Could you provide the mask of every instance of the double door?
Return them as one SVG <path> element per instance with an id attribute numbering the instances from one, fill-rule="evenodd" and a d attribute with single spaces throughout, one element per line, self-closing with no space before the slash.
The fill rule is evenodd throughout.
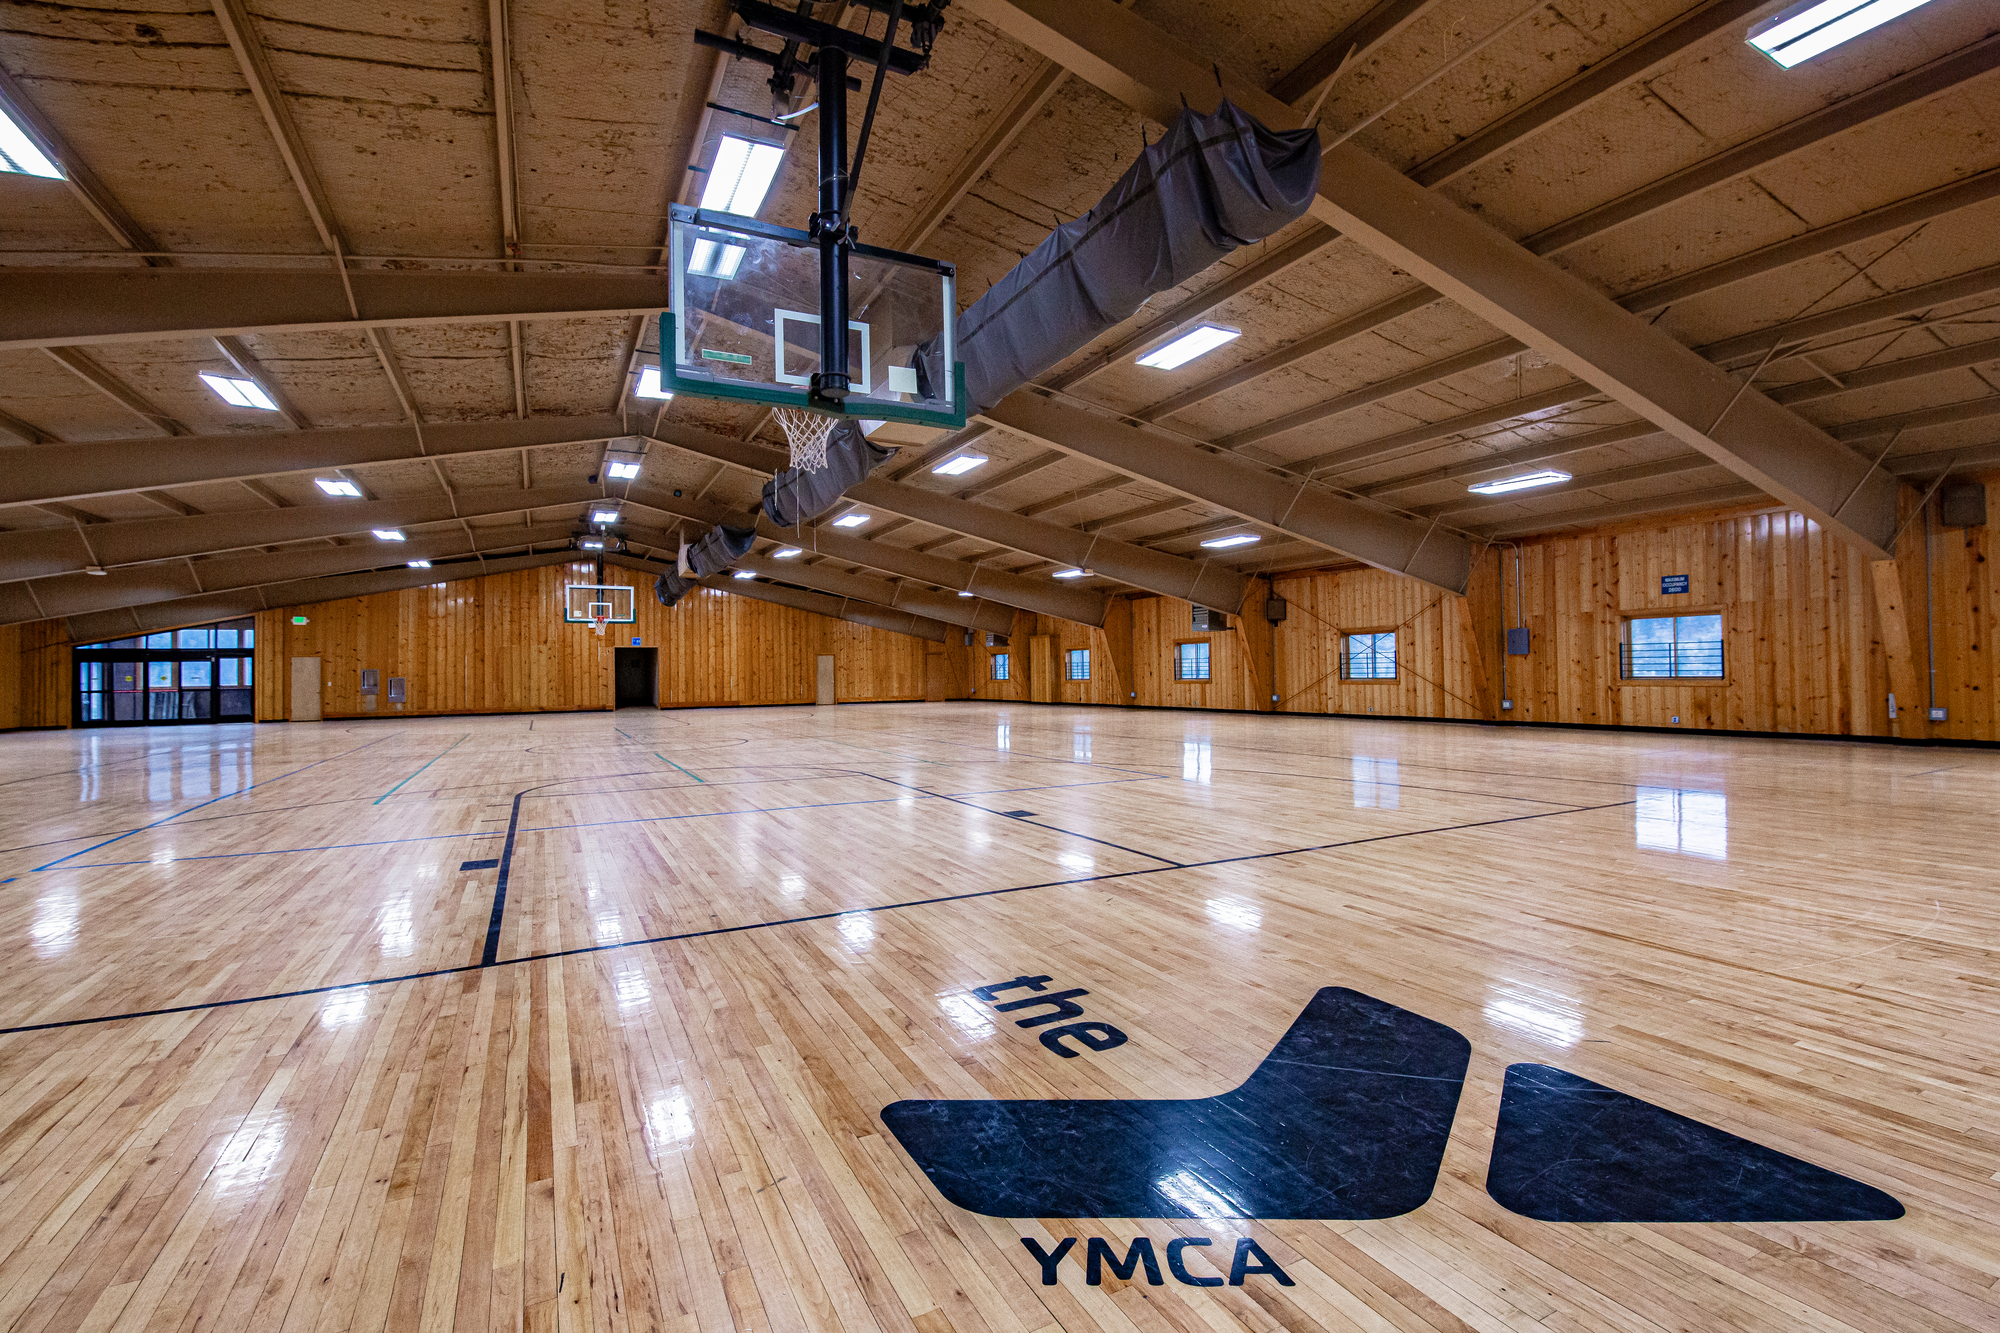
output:
<path id="1" fill-rule="evenodd" d="M 75 664 L 78 680 L 76 723 L 81 726 L 169 724 L 251 720 L 253 713 L 253 656 L 200 653 L 170 653 L 133 656 L 106 654 L 79 655 Z"/>

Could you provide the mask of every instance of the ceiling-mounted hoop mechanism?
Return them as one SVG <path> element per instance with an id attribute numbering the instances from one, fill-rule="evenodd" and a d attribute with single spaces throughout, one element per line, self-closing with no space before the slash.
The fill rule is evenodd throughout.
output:
<path id="1" fill-rule="evenodd" d="M 794 12 L 760 0 L 734 0 L 733 8 L 747 26 L 780 37 L 786 44 L 773 66 L 775 72 L 803 46 L 814 47 L 813 63 L 819 88 L 818 129 L 818 200 L 808 233 L 820 252 L 820 369 L 811 374 L 810 399 L 838 406 L 853 392 L 849 353 L 849 255 L 859 236 L 851 221 L 852 188 L 848 159 L 847 95 L 850 85 L 848 66 L 850 56 L 876 66 L 877 86 L 888 71 L 912 76 L 926 68 L 947 0 L 912 7 L 903 0 L 858 0 L 867 8 L 890 15 L 892 21 L 880 39 L 811 17 L 808 5 Z M 895 45 L 896 24 L 907 17 L 921 49 L 914 51 Z"/>

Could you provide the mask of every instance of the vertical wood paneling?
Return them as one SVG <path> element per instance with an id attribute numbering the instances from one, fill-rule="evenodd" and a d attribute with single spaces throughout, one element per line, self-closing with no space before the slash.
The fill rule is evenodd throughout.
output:
<path id="1" fill-rule="evenodd" d="M 1523 540 L 1518 609 L 1511 547 L 1485 551 L 1463 600 L 1374 569 L 1277 574 L 1271 588 L 1290 608 L 1273 635 L 1271 673 L 1280 711 L 1769 731 L 1829 735 L 1887 735 L 1888 668 L 1870 565 L 1796 512 L 1722 512 Z M 1260 703 L 1237 629 L 1197 635 L 1185 600 L 1120 594 L 1114 615 L 1121 656 L 1129 620 L 1129 681 L 1112 666 L 1112 638 L 1102 629 L 1020 611 L 1013 618 L 1010 680 L 992 681 L 985 635 L 953 635 L 942 646 L 704 588 L 670 611 L 656 604 L 642 575 L 613 570 L 608 577 L 637 586 L 638 620 L 601 638 L 560 620 L 561 584 L 593 579 L 588 564 L 537 569 L 258 614 L 256 713 L 261 720 L 288 717 L 289 657 L 321 656 L 328 716 L 360 716 L 359 671 L 372 666 L 386 681 L 376 712 L 388 714 L 387 677 L 408 679 L 406 714 L 610 708 L 613 650 L 635 637 L 658 651 L 662 707 L 811 702 L 817 656 L 835 657 L 837 695 L 843 702 L 936 697 L 1091 704 L 1250 710 Z M 2000 606 L 1986 528 L 1933 530 L 1927 607 L 1924 525 L 1910 494 L 1893 578 L 1902 595 L 1916 687 L 1893 734 L 2000 741 L 2000 667 L 1994 660 Z M 1716 682 L 1623 682 L 1617 656 L 1625 616 L 1669 611 L 1713 612 L 1723 616 L 1727 677 Z M 0 628 L 0 727 L 67 726 L 72 698 L 67 632 L 61 621 Z M 1342 682 L 1339 673 L 1342 634 L 1396 631 L 1399 675 L 1391 682 Z M 1211 678 L 1205 683 L 1173 680 L 1174 643 L 1199 637 L 1210 642 Z M 1503 657 L 1503 629 L 1520 621 L 1532 632 L 1529 657 Z M 1927 722 L 1929 643 L 1934 635 L 1941 724 Z M 1090 651 L 1090 680 L 1066 679 L 1067 653 Z M 1030 682 L 1036 640 L 1046 642 L 1046 686 Z M 1688 575 L 1688 594 L 1662 594 L 1662 577 Z M 2000 520 L 2000 489 L 1988 481 L 1990 510 Z M 1499 711 L 1503 675 L 1514 710 Z"/>

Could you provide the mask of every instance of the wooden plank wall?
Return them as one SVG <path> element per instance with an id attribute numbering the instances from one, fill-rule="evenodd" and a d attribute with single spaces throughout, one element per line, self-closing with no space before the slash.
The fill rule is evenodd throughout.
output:
<path id="1" fill-rule="evenodd" d="M 1894 724 L 1887 716 L 1888 674 L 1869 564 L 1794 512 L 1744 508 L 1522 540 L 1517 594 L 1514 547 L 1492 548 L 1479 559 L 1469 597 L 1456 600 L 1385 572 L 1355 569 L 1278 574 L 1272 585 L 1289 610 L 1271 638 L 1278 711 L 2000 741 L 2000 668 L 1993 643 L 2000 602 L 1987 528 L 1933 530 L 1928 606 L 1921 515 L 1902 534 L 1897 569 L 1918 687 Z M 833 655 L 842 701 L 948 698 L 1242 710 L 1254 708 L 1267 687 L 1249 680 L 1242 634 L 1194 632 L 1188 602 L 1139 594 L 1122 600 L 1132 622 L 1132 680 L 1120 680 L 1104 630 L 1019 611 L 1004 650 L 956 633 L 942 646 L 704 589 L 667 612 L 640 588 L 638 623 L 605 640 L 558 621 L 561 583 L 590 577 L 580 569 L 558 566 L 259 615 L 257 716 L 286 717 L 289 656 L 318 653 L 324 660 L 327 716 L 359 715 L 358 672 L 365 665 L 410 680 L 406 713 L 595 709 L 611 703 L 610 646 L 635 634 L 660 652 L 662 706 L 811 702 L 816 656 Z M 1621 681 L 1617 645 L 1630 613 L 1715 611 L 1725 618 L 1727 678 L 1712 685 Z M 0 628 L 0 727 L 67 725 L 70 701 L 68 648 L 59 621 Z M 1341 682 L 1337 665 L 1343 632 L 1396 630 L 1400 676 L 1388 682 Z M 1203 637 L 1211 644 L 1211 679 L 1203 684 L 1172 679 L 1173 644 Z M 1521 619 L 1531 631 L 1530 656 L 1503 657 L 1503 627 Z M 1929 642 L 1934 636 L 1941 723 L 1928 722 Z M 1091 679 L 1066 680 L 1067 653 L 1080 647 L 1091 652 Z M 1009 652 L 1012 678 L 993 682 L 988 659 Z M 1660 579 L 1687 574 L 1689 594 L 1663 595 Z M 1035 641 L 1046 637 L 1045 682 L 1037 683 Z M 2000 523 L 2000 482 L 1988 480 L 1990 513 Z"/>
<path id="2" fill-rule="evenodd" d="M 374 712 L 407 714 L 564 711 L 612 707 L 612 650 L 634 638 L 659 651 L 659 701 L 666 707 L 812 702 L 816 656 L 835 656 L 837 696 L 844 702 L 924 697 L 925 641 L 703 588 L 669 611 L 650 596 L 649 580 L 627 571 L 607 570 L 606 580 L 636 586 L 636 623 L 611 627 L 604 638 L 561 620 L 563 583 L 595 580 L 588 565 L 546 567 L 263 613 L 258 624 L 258 717 L 269 721 L 289 716 L 289 658 L 320 656 L 325 717 L 365 716 L 358 678 L 362 668 L 379 669 L 383 683 Z M 386 699 L 391 676 L 406 677 L 408 698 L 400 710 Z"/>

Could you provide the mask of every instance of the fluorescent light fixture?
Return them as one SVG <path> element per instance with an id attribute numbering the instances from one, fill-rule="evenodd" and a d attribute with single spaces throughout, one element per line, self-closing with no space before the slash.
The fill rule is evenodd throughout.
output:
<path id="1" fill-rule="evenodd" d="M 612 479 L 627 480 L 636 478 L 640 472 L 640 464 L 636 462 L 611 461 L 608 466 L 609 474 Z"/>
<path id="2" fill-rule="evenodd" d="M 361 491 L 354 482 L 340 478 L 315 478 L 315 484 L 325 493 L 331 496 L 353 498 L 361 498 Z"/>
<path id="3" fill-rule="evenodd" d="M 592 511 L 591 522 L 607 524 L 617 522 L 620 516 L 619 511 L 606 509 Z"/>
<path id="4" fill-rule="evenodd" d="M 784 150 L 776 145 L 751 141 L 732 135 L 723 135 L 713 161 L 699 208 L 750 216 L 757 213 L 783 159 Z"/>
<path id="5" fill-rule="evenodd" d="M 582 540 L 579 544 L 582 549 L 591 550 L 601 550 L 605 549 L 605 543 L 600 540 Z"/>
<path id="6" fill-rule="evenodd" d="M 871 516 L 864 513 L 849 513 L 834 521 L 833 526 L 840 528 L 856 528 L 865 524 L 870 521 Z"/>
<path id="7" fill-rule="evenodd" d="M 1139 359 L 1138 365 L 1165 370 L 1172 370 L 1239 337 L 1242 331 L 1212 324 L 1203 324 L 1160 347 Z"/>
<path id="8" fill-rule="evenodd" d="M 1088 571 L 1081 569 L 1067 569 L 1055 573 L 1053 577 L 1059 579 L 1072 579 L 1085 577 Z"/>
<path id="9" fill-rule="evenodd" d="M 662 388 L 660 369 L 654 365 L 641 368 L 639 382 L 635 392 L 637 397 L 659 400 L 671 400 L 674 394 Z"/>
<path id="10" fill-rule="evenodd" d="M 1525 474 L 1471 485 L 1467 489 L 1472 493 L 1486 495 L 1496 495 L 1561 483 L 1571 479 L 1571 474 L 1554 470 L 1542 470 Z"/>
<path id="11" fill-rule="evenodd" d="M 1262 539 L 1258 534 L 1241 533 L 1203 541 L 1199 544 L 1206 549 L 1225 549 L 1255 543 Z"/>
<path id="12" fill-rule="evenodd" d="M 802 548 L 794 547 L 785 547 L 772 553 L 772 558 L 779 559 L 788 559 L 796 557 L 802 554 Z"/>
<path id="13" fill-rule="evenodd" d="M 975 596 L 975 594 L 969 591 L 961 591 L 956 595 L 961 598 L 971 598 Z"/>
<path id="14" fill-rule="evenodd" d="M 938 475 L 953 476 L 962 475 L 983 465 L 990 460 L 985 456 L 974 454 L 960 454 L 933 468 L 933 473 Z"/>
<path id="15" fill-rule="evenodd" d="M 407 540 L 406 536 L 402 531 L 394 529 L 373 529 L 372 533 L 378 540 L 400 542 Z"/>
<path id="16" fill-rule="evenodd" d="M 29 175 L 49 179 L 64 179 L 61 169 L 42 152 L 4 111 L 0 111 L 0 171 Z"/>
<path id="17" fill-rule="evenodd" d="M 428 569 L 432 567 L 431 561 L 425 560 L 415 560 L 407 562 L 407 567 L 415 569 Z"/>
<path id="18" fill-rule="evenodd" d="M 1781 13 L 1751 31 L 1747 42 L 1783 68 L 1791 68 L 1920 6 L 1929 0 L 1808 0 Z"/>
<path id="19" fill-rule="evenodd" d="M 279 410 L 262 387 L 252 380 L 224 376 L 201 371 L 198 376 L 219 396 L 227 403 L 233 406 L 269 411 Z"/>
<path id="20" fill-rule="evenodd" d="M 733 578 L 741 580 L 755 579 L 756 575 L 753 571 L 745 570 L 737 570 L 732 573 Z"/>
<path id="21" fill-rule="evenodd" d="M 706 238 L 695 239 L 688 254 L 687 271 L 690 275 L 711 277 L 722 280 L 734 279 L 746 252 L 745 246 L 720 243 Z"/>

